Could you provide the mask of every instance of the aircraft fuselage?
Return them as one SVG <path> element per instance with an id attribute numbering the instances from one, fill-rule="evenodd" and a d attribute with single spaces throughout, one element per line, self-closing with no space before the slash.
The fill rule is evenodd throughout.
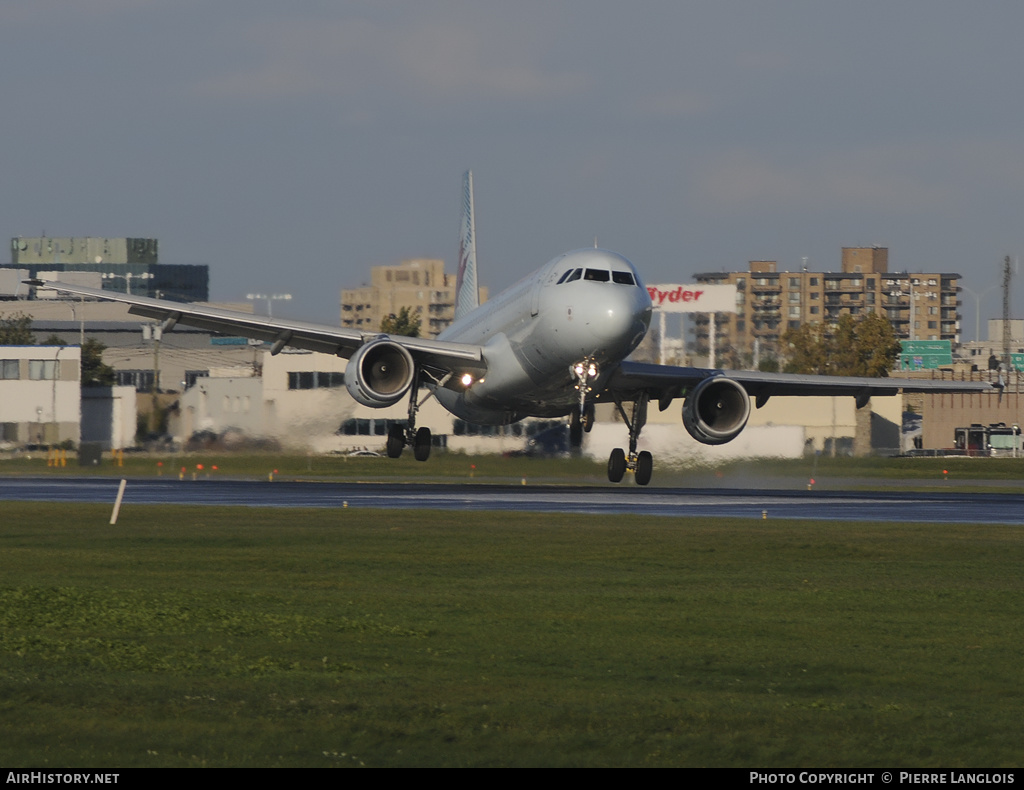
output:
<path id="1" fill-rule="evenodd" d="M 578 391 L 574 389 L 572 367 L 581 361 L 596 366 L 597 374 L 589 384 L 599 392 L 617 365 L 639 345 L 648 330 L 652 303 L 635 267 L 622 255 L 599 249 L 584 249 L 565 253 L 447 328 L 437 339 L 482 346 L 488 374 L 462 392 L 438 387 L 433 390 L 440 403 L 458 417 L 478 424 L 507 424 L 529 416 L 564 416 L 580 401 Z"/>

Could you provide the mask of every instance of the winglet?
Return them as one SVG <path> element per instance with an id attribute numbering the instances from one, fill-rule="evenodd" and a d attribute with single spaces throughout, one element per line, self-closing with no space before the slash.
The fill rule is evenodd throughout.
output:
<path id="1" fill-rule="evenodd" d="M 454 319 L 458 320 L 479 306 L 479 292 L 478 288 L 474 212 L 472 171 L 468 170 L 463 177 L 463 200 L 458 269 L 456 286 Z"/>

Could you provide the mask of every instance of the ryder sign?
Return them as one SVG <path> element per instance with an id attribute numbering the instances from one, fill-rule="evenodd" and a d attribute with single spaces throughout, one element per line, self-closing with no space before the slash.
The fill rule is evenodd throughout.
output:
<path id="1" fill-rule="evenodd" d="M 648 289 L 654 309 L 669 312 L 695 312 L 699 313 L 722 312 L 736 313 L 736 298 L 737 290 L 735 285 L 691 285 L 669 284 L 667 285 L 649 285 Z"/>

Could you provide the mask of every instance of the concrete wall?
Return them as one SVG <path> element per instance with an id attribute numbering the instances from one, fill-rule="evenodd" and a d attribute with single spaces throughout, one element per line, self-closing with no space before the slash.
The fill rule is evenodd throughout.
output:
<path id="1" fill-rule="evenodd" d="M 922 410 L 922 445 L 924 449 L 941 449 L 954 447 L 954 428 L 968 426 L 974 423 L 987 424 L 1003 422 L 1009 425 L 1015 424 L 1024 425 L 1024 400 L 1019 390 L 1000 394 L 996 392 L 990 393 L 929 394 L 923 395 Z"/>
<path id="2" fill-rule="evenodd" d="M 120 449 L 133 446 L 137 427 L 136 416 L 137 411 L 136 392 L 133 387 L 121 386 L 117 387 L 86 387 L 81 390 L 82 402 L 81 443 L 99 443 L 103 450 Z"/>

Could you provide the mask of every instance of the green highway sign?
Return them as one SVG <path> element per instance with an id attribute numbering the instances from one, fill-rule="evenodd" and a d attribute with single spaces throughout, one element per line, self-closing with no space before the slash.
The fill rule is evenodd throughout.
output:
<path id="1" fill-rule="evenodd" d="M 899 362 L 899 369 L 906 370 L 935 369 L 939 367 L 952 364 L 951 342 L 947 340 L 909 341 L 900 341 L 902 349 Z"/>

